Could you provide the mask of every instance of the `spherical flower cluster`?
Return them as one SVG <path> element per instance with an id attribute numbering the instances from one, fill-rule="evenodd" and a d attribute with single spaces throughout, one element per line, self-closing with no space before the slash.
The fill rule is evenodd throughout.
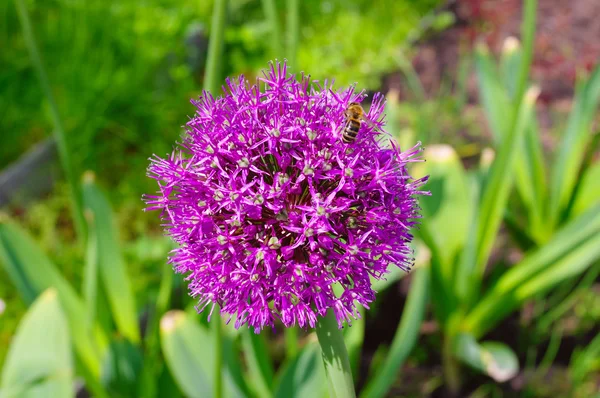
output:
<path id="1" fill-rule="evenodd" d="M 198 111 L 186 126 L 186 135 L 168 158 L 152 157 L 148 175 L 157 180 L 160 189 L 158 195 L 146 196 L 147 210 L 161 209 L 166 231 L 178 245 L 169 258 L 176 271 L 188 277 L 190 295 L 199 299 L 197 308 L 200 312 L 208 305 L 218 303 L 222 314 L 236 318 L 236 328 L 246 324 L 258 332 L 278 319 L 286 326 L 314 327 L 318 316 L 333 308 L 340 327 L 358 316 L 356 302 L 366 307 L 376 298 L 370 280 L 383 278 L 391 265 L 409 270 L 412 259 L 410 229 L 419 217 L 416 196 L 425 179 L 413 180 L 406 170 L 407 162 L 418 161 L 419 145 L 403 153 L 382 129 L 384 104 L 382 95 L 375 95 L 354 142 L 343 142 L 342 135 L 346 120 L 345 111 L 350 103 L 363 101 L 365 94 L 355 92 L 353 86 L 337 92 L 327 80 L 321 85 L 304 76 L 299 79 L 287 73 L 285 64 L 275 63 L 252 86 L 242 78 L 227 81 L 223 97 L 215 98 L 206 92 L 194 104 Z"/>

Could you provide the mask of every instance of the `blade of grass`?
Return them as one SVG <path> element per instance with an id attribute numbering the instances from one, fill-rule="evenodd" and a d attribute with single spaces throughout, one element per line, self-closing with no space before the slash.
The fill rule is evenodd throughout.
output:
<path id="1" fill-rule="evenodd" d="M 93 215 L 95 231 L 93 235 L 97 239 L 98 257 L 98 270 L 107 295 L 115 322 L 120 333 L 134 343 L 138 343 L 140 339 L 140 333 L 137 318 L 135 300 L 130 281 L 118 242 L 113 223 L 113 214 L 108 200 L 95 183 L 92 174 L 86 173 L 83 188 L 84 202 L 86 206 Z"/>
<path id="2" fill-rule="evenodd" d="M 220 70 L 221 66 L 224 38 L 224 34 L 226 23 L 227 0 L 215 0 L 212 18 L 210 35 L 206 65 L 204 79 L 204 90 L 209 91 L 213 96 L 217 96 L 218 84 L 221 78 Z"/>
<path id="3" fill-rule="evenodd" d="M 270 26 L 271 32 L 271 36 L 270 40 L 272 47 L 272 52 L 275 57 L 279 57 L 283 56 L 284 52 L 281 30 L 276 6 L 274 0 L 262 0 L 262 6 L 267 20 Z"/>
<path id="4" fill-rule="evenodd" d="M 297 63 L 298 46 L 300 34 L 300 29 L 299 25 L 300 21 L 300 4 L 299 0 L 287 0 L 287 49 L 288 65 L 290 65 L 293 70 L 299 70 Z"/>
<path id="5" fill-rule="evenodd" d="M 62 122 L 49 81 L 34 35 L 28 11 L 23 0 L 15 0 L 19 18 L 23 31 L 24 39 L 30 55 L 31 59 L 44 93 L 49 104 L 51 116 L 54 126 L 53 133 L 57 146 L 60 160 L 62 168 L 70 188 L 72 205 L 71 209 L 74 221 L 75 229 L 80 243 L 83 244 L 86 239 L 86 234 L 81 193 L 76 171 L 71 158 L 67 142 L 67 138 L 63 128 Z"/>
<path id="6" fill-rule="evenodd" d="M 382 366 L 372 370 L 373 377 L 369 379 L 369 381 L 362 393 L 360 394 L 361 398 L 376 398 L 386 396 L 390 388 L 396 380 L 400 368 L 416 344 L 419 334 L 420 327 L 425 315 L 427 299 L 428 300 L 430 284 L 430 265 L 422 265 L 414 271 L 414 278 L 407 299 L 399 326 L 392 341 L 390 349 Z"/>

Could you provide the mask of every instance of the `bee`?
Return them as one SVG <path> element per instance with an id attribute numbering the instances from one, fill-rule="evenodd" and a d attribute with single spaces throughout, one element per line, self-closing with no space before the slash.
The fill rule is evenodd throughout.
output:
<path id="1" fill-rule="evenodd" d="M 347 144 L 355 142 L 363 120 L 365 116 L 365 112 L 359 103 L 355 102 L 351 102 L 343 113 L 346 118 L 345 123 L 342 132 L 342 141 Z"/>

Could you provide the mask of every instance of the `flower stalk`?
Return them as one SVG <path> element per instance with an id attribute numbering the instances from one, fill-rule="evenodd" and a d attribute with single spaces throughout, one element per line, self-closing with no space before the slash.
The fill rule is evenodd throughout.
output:
<path id="1" fill-rule="evenodd" d="M 329 392 L 331 398 L 349 398 L 356 397 L 350 364 L 346 347 L 344 342 L 342 330 L 338 329 L 338 323 L 333 311 L 330 309 L 324 317 L 319 318 L 316 327 L 316 331 L 321 348 L 323 361 L 328 382 Z"/>
<path id="2" fill-rule="evenodd" d="M 216 93 L 218 86 L 223 48 L 224 38 L 224 34 L 226 22 L 227 0 L 216 0 L 214 6 L 212 19 L 211 34 L 204 80 L 204 89 L 209 92 Z M 213 397 L 218 398 L 223 397 L 223 384 L 222 365 L 223 361 L 222 336 L 223 332 L 221 319 L 219 317 L 214 323 L 213 329 L 215 348 L 215 370 L 213 384 L 214 392 Z"/>
<path id="3" fill-rule="evenodd" d="M 223 363 L 223 337 L 222 322 L 219 316 L 218 319 L 215 320 L 213 330 L 214 334 L 215 352 L 215 361 L 214 365 L 215 369 L 214 382 L 214 388 L 213 395 L 215 398 L 219 398 L 223 397 L 223 377 L 222 373 Z"/>

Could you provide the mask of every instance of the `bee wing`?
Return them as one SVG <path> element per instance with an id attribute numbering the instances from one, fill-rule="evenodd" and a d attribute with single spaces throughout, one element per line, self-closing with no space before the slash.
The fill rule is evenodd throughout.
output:
<path id="1" fill-rule="evenodd" d="M 362 115 L 361 120 L 363 121 L 371 127 L 375 129 L 378 129 L 377 125 L 370 119 L 368 118 L 366 113 Z"/>

